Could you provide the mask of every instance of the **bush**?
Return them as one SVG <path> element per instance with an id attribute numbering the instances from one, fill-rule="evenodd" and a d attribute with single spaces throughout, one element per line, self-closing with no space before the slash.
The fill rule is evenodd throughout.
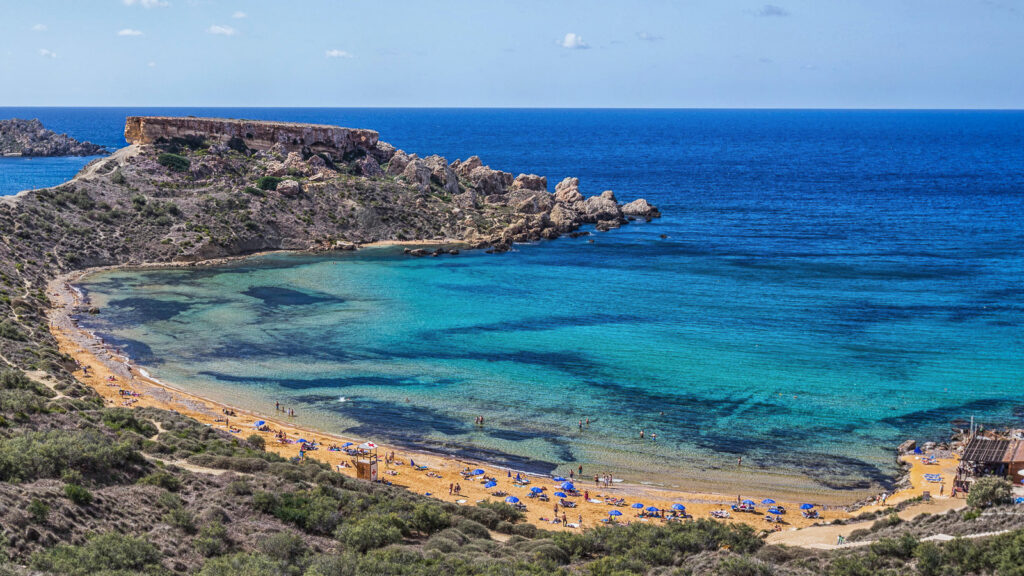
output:
<path id="1" fill-rule="evenodd" d="M 41 500 L 37 499 L 32 499 L 28 507 L 29 514 L 33 521 L 40 524 L 45 523 L 48 518 L 50 509 L 49 505 Z"/>
<path id="2" fill-rule="evenodd" d="M 219 556 L 225 553 L 228 549 L 230 544 L 225 527 L 220 521 L 213 521 L 203 526 L 194 542 L 195 548 L 205 557 Z"/>
<path id="3" fill-rule="evenodd" d="M 92 431 L 74 430 L 51 430 L 44 432 L 29 432 L 10 438 L 0 439 L 0 480 L 9 481 L 59 477 L 65 470 L 75 470 L 86 475 L 110 477 L 122 472 L 130 464 L 142 459 L 129 443 L 112 442 L 110 438 Z"/>
<path id="4" fill-rule="evenodd" d="M 484 508 L 495 512 L 501 520 L 514 523 L 523 519 L 525 515 L 508 504 L 503 502 L 495 502 L 485 501 L 477 504 L 478 507 Z"/>
<path id="5" fill-rule="evenodd" d="M 265 197 L 266 195 L 265 191 L 259 188 L 251 186 L 247 186 L 244 190 L 245 193 L 258 197 Z"/>
<path id="6" fill-rule="evenodd" d="M 206 562 L 198 574 L 202 576 L 281 576 L 282 572 L 279 566 L 274 562 L 260 555 L 240 553 L 236 555 L 212 559 Z"/>
<path id="7" fill-rule="evenodd" d="M 172 492 L 178 491 L 181 487 L 181 480 L 167 472 L 163 471 L 158 471 L 138 480 L 139 484 L 156 486 Z"/>
<path id="8" fill-rule="evenodd" d="M 302 538 L 295 534 L 288 532 L 279 532 L 264 539 L 259 543 L 259 547 L 262 552 L 271 558 L 280 562 L 287 563 L 291 563 L 302 557 L 306 552 L 307 548 Z"/>
<path id="9" fill-rule="evenodd" d="M 159 570 L 160 553 L 155 546 L 143 539 L 111 532 L 92 537 L 82 546 L 61 545 L 34 553 L 29 563 L 33 568 L 47 572 L 72 576 L 86 576 L 98 573 L 110 574 L 116 571 L 148 571 Z"/>
<path id="10" fill-rule="evenodd" d="M 337 536 L 340 541 L 345 544 L 348 548 L 362 553 L 375 548 L 379 548 L 400 541 L 402 537 L 401 529 L 397 524 L 400 520 L 392 514 L 387 516 L 368 516 L 342 526 L 338 531 Z"/>
<path id="11" fill-rule="evenodd" d="M 186 157 L 171 153 L 161 153 L 157 158 L 158 163 L 173 171 L 181 172 L 188 171 L 190 167 L 190 160 Z"/>
<path id="12" fill-rule="evenodd" d="M 19 329 L 17 325 L 9 321 L 5 320 L 0 323 L 0 338 L 4 338 L 12 340 L 21 341 L 27 340 L 27 336 Z"/>
<path id="13" fill-rule="evenodd" d="M 138 419 L 131 409 L 120 407 L 105 410 L 103 416 L 103 421 L 105 425 L 112 429 L 117 431 L 124 430 L 130 430 L 139 434 L 144 437 L 148 438 L 157 434 L 158 430 L 151 422 Z"/>
<path id="14" fill-rule="evenodd" d="M 259 189 L 266 191 L 271 191 L 275 190 L 280 182 L 284 179 L 280 177 L 268 176 L 263 176 L 257 180 L 256 184 Z"/>
<path id="15" fill-rule="evenodd" d="M 750 558 L 737 556 L 730 556 L 718 564 L 714 573 L 723 576 L 771 576 L 775 573 L 769 565 Z"/>
<path id="16" fill-rule="evenodd" d="M 247 443 L 257 450 L 265 450 L 265 439 L 260 435 L 255 433 L 250 435 L 246 439 Z"/>
<path id="17" fill-rule="evenodd" d="M 179 529 L 188 534 L 193 534 L 196 530 L 194 515 L 183 507 L 177 507 L 170 510 L 161 518 L 162 522 Z"/>
<path id="18" fill-rule="evenodd" d="M 879 556 L 886 556 L 907 559 L 912 557 L 918 544 L 917 540 L 911 533 L 904 533 L 899 539 L 887 538 L 882 538 L 870 544 L 870 548 L 871 552 Z"/>
<path id="19" fill-rule="evenodd" d="M 415 530 L 422 532 L 426 534 L 430 534 L 451 526 L 451 516 L 438 505 L 431 502 L 423 502 L 416 505 L 413 511 L 411 522 L 411 527 Z"/>
<path id="20" fill-rule="evenodd" d="M 77 505 L 82 506 L 90 504 L 93 498 L 91 492 L 82 486 L 75 484 L 66 484 L 64 488 L 65 496 L 70 500 Z"/>
<path id="21" fill-rule="evenodd" d="M 993 477 L 986 477 L 978 480 L 971 487 L 967 499 L 967 504 L 974 508 L 986 508 L 995 505 L 1009 503 L 1012 498 L 1012 485 L 1007 481 L 1001 478 Z"/>

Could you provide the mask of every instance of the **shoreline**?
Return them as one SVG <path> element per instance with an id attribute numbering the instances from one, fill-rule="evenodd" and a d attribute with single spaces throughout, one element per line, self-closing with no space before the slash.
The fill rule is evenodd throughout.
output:
<path id="1" fill-rule="evenodd" d="M 283 430 L 292 438 L 313 438 L 323 446 L 366 440 L 325 433 L 313 427 L 289 422 L 286 415 L 243 409 L 189 392 L 157 379 L 71 320 L 75 307 L 87 304 L 80 290 L 71 284 L 88 275 L 105 270 L 213 266 L 264 254 L 302 252 L 297 250 L 280 250 L 191 262 L 127 264 L 91 268 L 64 274 L 50 281 L 47 290 L 53 305 L 50 311 L 50 328 L 61 350 L 92 371 L 92 375 L 86 377 L 80 369 L 73 373 L 77 380 L 92 388 L 104 398 L 107 405 L 152 406 L 182 413 L 210 426 L 225 430 L 224 410 L 234 411 L 230 424 L 241 429 L 240 434 L 259 433 L 266 441 L 266 449 L 288 457 L 299 455 L 298 444 L 280 444 L 271 432 L 257 432 L 251 424 L 258 420 L 265 420 L 274 431 Z M 494 466 L 486 462 L 407 447 L 380 446 L 385 453 L 394 451 L 397 462 L 418 460 L 439 477 L 427 476 L 425 471 L 415 471 L 406 466 L 392 466 L 382 471 L 381 479 L 423 494 L 428 493 L 438 499 L 471 505 L 483 500 L 500 500 L 489 493 L 499 488 L 528 504 L 527 521 L 548 529 L 567 529 L 547 521 L 553 509 L 553 503 L 536 502 L 527 497 L 531 485 L 554 489 L 556 483 L 547 475 L 525 474 L 534 481 L 527 487 L 513 487 L 506 480 L 507 468 Z M 736 501 L 732 496 L 706 491 L 690 491 L 637 482 L 616 482 L 609 486 L 595 486 L 592 475 L 584 474 L 576 483 L 581 491 L 588 490 L 593 501 L 565 510 L 569 523 L 576 523 L 581 517 L 584 527 L 596 527 L 612 508 L 599 500 L 607 496 L 667 509 L 674 503 L 683 503 L 694 518 L 708 518 L 712 510 L 728 509 Z M 784 529 L 789 530 L 838 519 L 848 520 L 856 503 L 820 506 L 822 519 L 811 520 L 800 517 L 798 506 L 801 501 L 820 502 L 820 495 L 807 494 L 809 500 L 782 499 L 789 511 Z M 889 505 L 921 495 L 921 466 L 911 461 L 896 482 L 904 485 L 903 477 L 910 479 L 909 487 L 897 490 L 889 499 Z M 498 487 L 487 491 L 478 482 L 463 479 L 457 472 L 467 468 L 482 468 L 497 479 Z M 309 457 L 328 462 L 338 471 L 353 476 L 352 468 L 338 468 L 338 463 L 350 460 L 345 453 L 323 449 L 305 453 Z M 759 504 L 759 514 L 733 513 L 729 522 L 742 522 L 760 529 L 772 529 L 763 517 L 764 506 Z M 367 246 L 453 244 L 450 240 L 377 242 L 360 245 Z M 446 496 L 443 490 L 451 481 L 463 484 L 461 496 Z M 620 522 L 636 520 L 633 508 L 621 508 Z M 140 394 L 125 402 L 120 390 Z M 856 512 L 872 511 L 875 505 L 859 507 Z M 755 497 L 748 493 L 742 496 L 760 502 L 764 495 Z"/>

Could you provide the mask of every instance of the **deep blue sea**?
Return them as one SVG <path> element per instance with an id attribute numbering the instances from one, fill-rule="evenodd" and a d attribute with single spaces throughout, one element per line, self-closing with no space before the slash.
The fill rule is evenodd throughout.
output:
<path id="1" fill-rule="evenodd" d="M 408 151 L 463 159 L 476 153 L 492 168 L 548 175 L 550 184 L 577 175 L 586 194 L 612 189 L 622 202 L 643 196 L 663 210 L 663 219 L 585 238 L 544 242 L 499 255 L 468 252 L 456 258 L 408 259 L 393 247 L 335 256 L 267 255 L 216 269 L 106 273 L 85 283 L 104 313 L 82 320 L 121 346 L 158 377 L 203 394 L 262 408 L 277 399 L 297 409 L 301 420 L 349 436 L 419 445 L 544 472 L 568 463 L 686 487 L 714 487 L 728 477 L 772 491 L 876 490 L 896 473 L 892 448 L 906 437 L 943 439 L 954 420 L 974 417 L 987 425 L 1024 424 L 1024 113 L 927 111 L 205 109 L 0 109 L 0 117 L 38 117 L 51 129 L 118 148 L 126 114 L 171 114 L 304 121 L 377 129 L 382 139 Z M 60 183 L 89 160 L 0 160 L 0 193 Z M 581 432 L 576 422 L 589 416 L 593 424 Z M 486 416 L 485 429 L 472 426 L 476 415 Z"/>

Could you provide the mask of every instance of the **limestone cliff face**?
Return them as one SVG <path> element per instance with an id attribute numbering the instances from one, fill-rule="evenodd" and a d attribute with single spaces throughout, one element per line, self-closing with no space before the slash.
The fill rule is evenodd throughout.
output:
<path id="1" fill-rule="evenodd" d="M 125 138 L 129 143 L 140 145 L 156 143 L 161 140 L 196 137 L 209 141 L 227 142 L 235 138 L 242 139 L 248 148 L 266 151 L 277 144 L 288 150 L 299 150 L 305 148 L 315 153 L 327 153 L 338 159 L 351 155 L 378 154 L 378 133 L 372 130 L 344 128 L 335 126 L 282 122 L 211 118 L 181 117 L 127 117 L 125 129 Z"/>

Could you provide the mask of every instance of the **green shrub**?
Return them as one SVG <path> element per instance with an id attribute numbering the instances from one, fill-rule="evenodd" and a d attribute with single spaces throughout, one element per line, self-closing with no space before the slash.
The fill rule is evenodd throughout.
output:
<path id="1" fill-rule="evenodd" d="M 230 547 L 230 542 L 227 535 L 227 531 L 222 523 L 218 521 L 214 521 L 208 523 L 202 527 L 194 542 L 196 550 L 205 557 L 219 556 L 225 553 Z"/>
<path id="2" fill-rule="evenodd" d="M 198 574 L 202 576 L 281 576 L 283 572 L 278 564 L 260 555 L 239 553 L 231 556 L 226 556 L 212 559 L 206 562 Z"/>
<path id="3" fill-rule="evenodd" d="M 60 545 L 37 552 L 30 558 L 30 565 L 36 569 L 51 573 L 73 576 L 86 576 L 99 573 L 110 574 L 119 571 L 147 571 L 151 573 L 164 572 L 159 565 L 161 556 L 157 548 L 144 539 L 127 536 L 113 532 L 93 536 L 83 546 Z"/>
<path id="4" fill-rule="evenodd" d="M 20 330 L 17 325 L 9 321 L 5 320 L 0 322 L 0 338 L 4 338 L 17 341 L 26 341 L 27 337 L 24 332 Z"/>
<path id="5" fill-rule="evenodd" d="M 108 437 L 92 431 L 74 430 L 51 430 L 44 432 L 29 432 L 10 438 L 0 439 L 0 480 L 7 481 L 58 477 L 66 470 L 76 470 L 86 475 L 107 478 L 122 473 L 129 464 L 138 462 L 142 459 L 129 443 L 111 441 Z"/>
<path id="6" fill-rule="evenodd" d="M 524 514 L 508 504 L 503 502 L 495 502 L 485 501 L 477 504 L 478 507 L 487 509 L 497 513 L 498 517 L 502 520 L 514 523 L 525 518 Z"/>
<path id="7" fill-rule="evenodd" d="M 986 508 L 995 505 L 1009 503 L 1012 498 L 1012 485 L 1007 481 L 1001 478 L 993 477 L 986 477 L 978 480 L 971 485 L 967 498 L 967 504 L 974 508 Z"/>
<path id="8" fill-rule="evenodd" d="M 257 450 L 265 450 L 265 439 L 260 435 L 255 433 L 250 435 L 246 439 L 247 443 Z"/>
<path id="9" fill-rule="evenodd" d="M 167 472 L 163 471 L 158 471 L 141 478 L 138 482 L 139 484 L 156 486 L 172 492 L 178 491 L 181 487 L 181 480 Z"/>
<path id="10" fill-rule="evenodd" d="M 342 525 L 337 534 L 337 538 L 350 549 L 363 553 L 371 549 L 378 548 L 401 541 L 402 536 L 402 530 L 397 524 L 400 520 L 392 514 L 387 516 L 369 516 Z"/>
<path id="11" fill-rule="evenodd" d="M 930 542 L 921 542 L 914 551 L 914 555 L 917 559 L 917 566 L 918 572 L 924 576 L 939 576 L 942 572 L 943 562 L 941 549 L 935 544 Z"/>
<path id="12" fill-rule="evenodd" d="M 126 178 L 120 168 L 119 168 L 114 171 L 111 177 L 111 182 L 118 185 L 124 185 L 126 182 Z"/>
<path id="13" fill-rule="evenodd" d="M 93 498 L 91 492 L 85 488 L 77 484 L 66 484 L 64 487 L 65 496 L 70 500 L 77 505 L 83 506 L 90 504 Z"/>
<path id="14" fill-rule="evenodd" d="M 307 552 L 307 546 L 301 537 L 290 532 L 280 532 L 271 535 L 260 541 L 259 547 L 262 552 L 271 558 L 283 563 L 291 563 L 302 557 Z"/>
<path id="15" fill-rule="evenodd" d="M 906 559 L 912 557 L 918 544 L 917 540 L 911 533 L 903 533 L 899 539 L 889 538 L 882 538 L 870 544 L 870 548 L 871 552 L 879 556 L 885 556 Z"/>
<path id="16" fill-rule="evenodd" d="M 245 193 L 258 197 L 265 197 L 266 195 L 265 191 L 257 187 L 250 186 L 246 186 L 244 190 Z"/>
<path id="17" fill-rule="evenodd" d="M 161 521 L 169 525 L 178 528 L 188 534 L 193 534 L 196 530 L 194 515 L 189 511 L 183 507 L 178 507 L 170 510 L 162 516 Z"/>
<path id="18" fill-rule="evenodd" d="M 256 184 L 259 189 L 266 191 L 271 191 L 275 190 L 280 182 L 284 179 L 280 177 L 268 176 L 263 176 L 257 180 Z"/>
<path id="19" fill-rule="evenodd" d="M 751 558 L 738 556 L 730 556 L 719 563 L 716 567 L 715 574 L 723 576 L 771 576 L 776 573 L 770 566 Z"/>
<path id="20" fill-rule="evenodd" d="M 158 430 L 151 422 L 138 419 L 133 410 L 121 407 L 105 409 L 103 416 L 103 421 L 105 425 L 114 430 L 130 430 L 139 434 L 144 437 L 148 438 L 157 434 Z"/>
<path id="21" fill-rule="evenodd" d="M 189 170 L 190 166 L 190 160 L 186 157 L 171 153 L 167 152 L 159 154 L 157 161 L 162 165 L 173 171 L 183 172 Z"/>
<path id="22" fill-rule="evenodd" d="M 428 534 L 434 533 L 451 525 L 451 517 L 437 504 L 430 502 L 421 502 L 414 508 L 410 524 L 412 529 Z"/>
<path id="23" fill-rule="evenodd" d="M 50 507 L 48 504 L 38 499 L 32 499 L 28 507 L 29 514 L 33 521 L 40 524 L 45 523 L 49 515 Z"/>

